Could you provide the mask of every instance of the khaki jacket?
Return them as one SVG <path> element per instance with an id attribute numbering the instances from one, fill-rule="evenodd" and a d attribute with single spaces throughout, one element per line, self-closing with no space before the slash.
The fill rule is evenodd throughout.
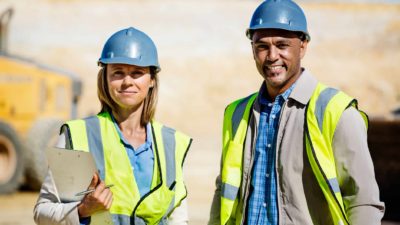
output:
<path id="1" fill-rule="evenodd" d="M 326 225 L 333 224 L 326 201 L 312 170 L 304 146 L 304 130 L 305 108 L 317 84 L 317 79 L 304 70 L 291 94 L 284 104 L 281 112 L 277 136 L 276 161 L 276 166 L 278 201 L 279 224 L 290 225 L 288 224 L 305 225 L 311 224 Z M 374 170 L 367 143 L 367 130 L 364 122 L 358 111 L 350 106 L 342 115 L 334 135 L 333 146 L 339 180 L 345 181 L 340 187 L 350 224 L 366 225 L 371 224 L 380 224 L 384 213 L 384 203 L 379 200 L 379 191 L 374 174 Z M 252 112 L 245 142 L 243 161 L 243 173 L 239 196 L 239 200 L 244 203 L 244 215 L 249 194 L 252 168 L 260 111 L 257 99 L 256 99 Z M 219 214 L 220 210 L 220 176 L 217 176 L 216 189 L 211 209 L 209 224 L 220 224 Z"/>
<path id="2" fill-rule="evenodd" d="M 43 182 L 38 199 L 34 208 L 34 220 L 36 224 L 43 225 L 79 225 L 79 218 L 78 213 L 77 206 L 80 202 L 62 203 L 61 202 L 58 195 L 56 189 L 52 176 L 50 170 L 48 174 Z M 181 205 L 176 208 L 168 218 L 168 224 L 179 225 L 187 225 L 188 223 L 187 202 L 185 198 L 181 203 Z M 70 149 L 69 140 L 67 136 L 65 131 L 60 137 L 58 142 L 57 147 Z"/>

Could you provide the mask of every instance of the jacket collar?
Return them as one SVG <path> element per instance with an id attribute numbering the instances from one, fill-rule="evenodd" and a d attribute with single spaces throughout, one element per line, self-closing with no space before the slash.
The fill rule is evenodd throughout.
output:
<path id="1" fill-rule="evenodd" d="M 298 79 L 296 85 L 293 90 L 290 96 L 288 97 L 304 105 L 306 105 L 311 97 L 318 83 L 318 82 L 314 76 L 313 76 L 307 71 L 303 68 L 302 69 L 302 73 Z"/>

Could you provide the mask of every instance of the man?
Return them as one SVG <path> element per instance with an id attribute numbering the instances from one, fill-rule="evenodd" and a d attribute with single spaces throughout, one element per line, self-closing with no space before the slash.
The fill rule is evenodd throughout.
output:
<path id="1" fill-rule="evenodd" d="M 357 224 L 379 224 L 384 212 L 384 204 L 379 201 L 379 192 L 367 143 L 367 129 L 368 121 L 366 115 L 357 109 L 356 101 L 342 92 L 321 84 L 301 66 L 301 60 L 305 54 L 310 38 L 304 13 L 297 4 L 289 0 L 266 0 L 254 12 L 247 35 L 252 42 L 252 49 L 257 69 L 264 79 L 259 92 L 231 103 L 226 109 L 224 117 L 223 140 L 223 149 L 220 175 L 217 179 L 217 187 L 213 201 L 209 224 L 297 224 L 301 225 L 316 224 L 322 225 Z"/>

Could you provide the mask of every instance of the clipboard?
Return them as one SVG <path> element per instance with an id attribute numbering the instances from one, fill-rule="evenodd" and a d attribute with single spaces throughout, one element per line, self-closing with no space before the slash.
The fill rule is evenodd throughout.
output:
<path id="1" fill-rule="evenodd" d="M 68 202 L 81 201 L 84 196 L 76 196 L 76 193 L 83 191 L 87 189 L 92 179 L 93 175 L 97 170 L 96 165 L 91 153 L 77 150 L 72 150 L 54 147 L 50 147 L 46 149 L 46 154 L 50 171 L 51 171 L 58 195 L 60 198 L 61 202 L 67 203 Z"/>
<path id="2" fill-rule="evenodd" d="M 87 189 L 92 179 L 93 175 L 97 170 L 95 162 L 91 153 L 78 150 L 72 150 L 54 147 L 50 147 L 46 149 L 46 154 L 50 171 L 51 171 L 58 195 L 62 203 L 65 203 L 77 201 L 81 201 L 84 197 L 84 195 L 78 196 L 76 194 Z M 112 217 L 109 211 L 100 211 L 92 215 L 91 224 L 104 225 L 113 225 Z"/>

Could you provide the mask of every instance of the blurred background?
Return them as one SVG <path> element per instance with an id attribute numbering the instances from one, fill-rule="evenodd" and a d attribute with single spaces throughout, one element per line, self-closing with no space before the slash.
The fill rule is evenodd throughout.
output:
<path id="1" fill-rule="evenodd" d="M 244 34 L 253 12 L 261 1 L 219 0 L 175 0 L 169 1 L 151 0 L 0 0 L 0 11 L 3 17 L 1 38 L 0 71 L 0 131 L 12 141 L 2 141 L 0 133 L 0 192 L 5 193 L 0 196 L 0 225 L 33 225 L 32 212 L 40 184 L 40 176 L 46 163 L 42 153 L 32 152 L 33 146 L 40 149 L 51 141 L 48 135 L 56 133 L 60 123 L 72 117 L 85 117 L 97 113 L 100 108 L 96 93 L 97 62 L 104 44 L 108 37 L 118 30 L 133 26 L 147 33 L 157 45 L 161 67 L 160 80 L 161 85 L 156 119 L 193 137 L 194 141 L 185 164 L 185 174 L 188 191 L 190 224 L 206 224 L 214 190 L 214 180 L 218 173 L 221 150 L 221 127 L 224 108 L 229 102 L 257 91 L 262 81 L 254 65 L 249 41 Z M 400 0 L 299 1 L 307 16 L 311 41 L 302 65 L 323 82 L 344 91 L 358 99 L 360 108 L 365 111 L 376 124 L 370 145 L 382 197 L 388 207 L 384 225 L 388 225 L 400 220 L 399 196 L 398 192 L 400 173 L 400 124 L 396 116 L 399 112 L 400 102 Z M 4 184 L 8 180 L 12 180 L 11 184 Z"/>

